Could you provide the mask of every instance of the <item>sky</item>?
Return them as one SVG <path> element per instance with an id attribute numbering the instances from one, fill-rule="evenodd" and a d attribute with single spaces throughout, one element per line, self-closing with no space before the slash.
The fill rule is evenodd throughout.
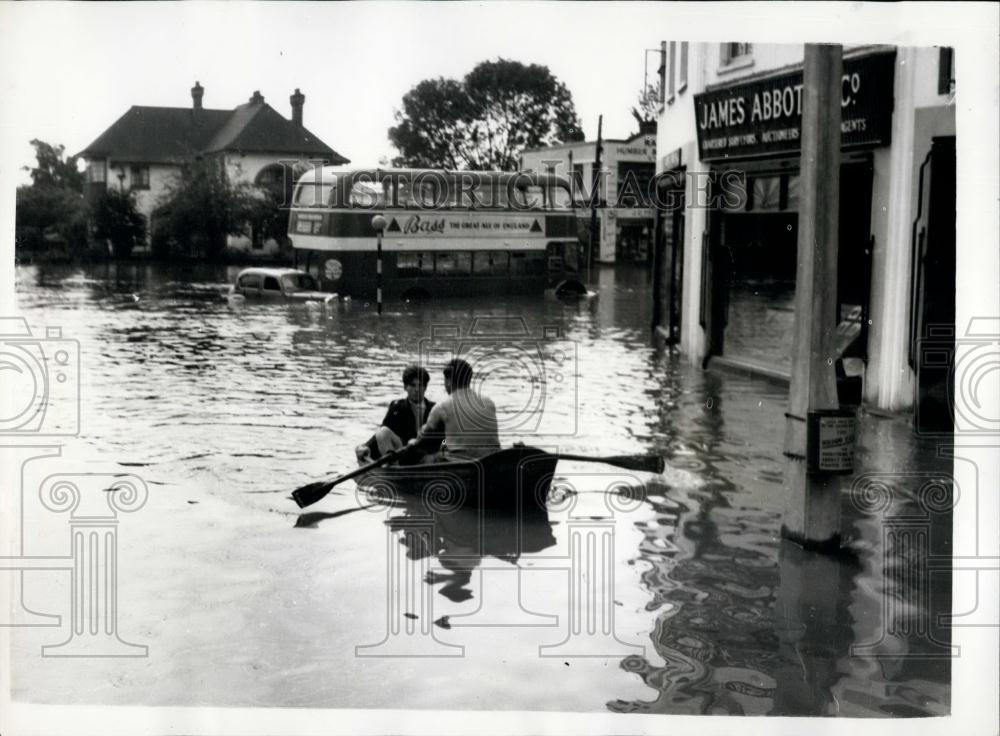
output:
<path id="1" fill-rule="evenodd" d="M 311 131 L 358 166 L 373 165 L 395 154 L 386 136 L 404 94 L 423 79 L 441 76 L 460 78 L 481 61 L 500 57 L 545 65 L 570 89 L 587 139 L 596 138 L 598 116 L 604 114 L 604 137 L 624 138 L 637 130 L 630 111 L 642 86 L 647 62 L 652 79 L 657 65 L 656 50 L 661 40 L 765 40 L 798 43 L 813 40 L 922 44 L 948 38 L 950 22 L 960 29 L 961 13 L 928 3 L 875 4 L 862 10 L 860 3 L 795 3 L 499 2 L 354 2 L 338 3 L 194 2 L 172 3 L 0 3 L 0 174 L 5 194 L 13 182 L 28 183 L 25 167 L 34 164 L 31 138 L 64 145 L 70 154 L 81 151 L 133 105 L 190 107 L 190 89 L 197 80 L 205 89 L 204 106 L 231 110 L 259 90 L 278 112 L 290 118 L 289 96 L 299 87 L 306 96 L 304 123 Z"/>
<path id="2" fill-rule="evenodd" d="M 368 165 L 394 153 L 386 135 L 404 94 L 423 79 L 442 76 L 460 78 L 481 61 L 500 57 L 545 65 L 569 87 L 588 138 L 596 135 L 598 115 L 603 114 L 606 137 L 626 137 L 637 130 L 630 111 L 643 84 L 645 48 L 657 49 L 669 25 L 665 7 L 636 4 L 617 9 L 605 5 L 488 3 L 401 3 L 271 4 L 213 3 L 41 4 L 0 8 L 0 18 L 13 16 L 17 33 L 3 35 L 2 93 L 5 109 L 17 111 L 4 122 L 3 135 L 19 142 L 21 165 L 33 163 L 30 138 L 65 145 L 68 153 L 78 153 L 133 105 L 190 107 L 190 89 L 198 80 L 205 89 L 204 106 L 231 110 L 258 90 L 278 112 L 290 118 L 289 97 L 297 86 L 306 95 L 305 126 L 357 165 Z M 655 76 L 656 56 L 649 54 L 650 73 Z"/>

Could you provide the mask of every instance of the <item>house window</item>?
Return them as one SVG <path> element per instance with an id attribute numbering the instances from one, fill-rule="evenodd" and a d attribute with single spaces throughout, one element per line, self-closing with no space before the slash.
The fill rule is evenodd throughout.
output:
<path id="1" fill-rule="evenodd" d="M 130 173 L 130 188 L 134 190 L 149 190 L 149 166 L 131 166 Z"/>
<path id="2" fill-rule="evenodd" d="M 687 88 L 688 76 L 688 42 L 681 42 L 680 47 L 680 56 L 679 71 L 677 85 L 678 92 L 682 92 Z"/>
<path id="3" fill-rule="evenodd" d="M 722 66 L 726 66 L 741 65 L 746 62 L 749 62 L 752 52 L 752 44 L 741 42 L 729 42 L 721 44 L 721 55 L 720 62 Z"/>
<path id="4" fill-rule="evenodd" d="M 105 161 L 93 161 L 88 162 L 87 171 L 87 181 L 91 183 L 106 183 L 106 165 Z"/>
<path id="5" fill-rule="evenodd" d="M 950 47 L 940 47 L 939 57 L 938 94 L 950 94 L 954 89 L 955 82 L 954 63 L 954 49 Z"/>
<path id="6" fill-rule="evenodd" d="M 668 104 L 672 103 L 675 97 L 676 57 L 676 41 L 669 42 L 667 78 L 667 93 L 666 100 Z"/>

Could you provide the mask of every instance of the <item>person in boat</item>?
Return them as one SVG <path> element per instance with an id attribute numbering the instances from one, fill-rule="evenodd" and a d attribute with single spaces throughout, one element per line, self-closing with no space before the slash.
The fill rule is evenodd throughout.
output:
<path id="1" fill-rule="evenodd" d="M 445 389 L 448 395 L 431 409 L 418 436 L 408 443 L 415 451 L 426 453 L 433 451 L 434 443 L 444 439 L 440 451 L 430 457 L 425 457 L 423 462 L 459 459 L 474 459 L 499 451 L 498 425 L 495 403 L 472 389 L 473 370 L 466 360 L 457 358 L 448 362 L 443 370 Z"/>
<path id="2" fill-rule="evenodd" d="M 425 392 L 430 379 L 428 371 L 420 365 L 409 365 L 403 370 L 402 379 L 406 396 L 391 402 L 381 425 L 370 439 L 356 448 L 357 461 L 362 465 L 378 459 L 383 455 L 401 448 L 415 438 L 436 404 L 425 398 Z"/>

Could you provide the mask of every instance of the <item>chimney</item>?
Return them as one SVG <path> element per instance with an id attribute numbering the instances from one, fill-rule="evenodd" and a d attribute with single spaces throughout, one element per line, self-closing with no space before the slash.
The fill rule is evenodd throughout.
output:
<path id="1" fill-rule="evenodd" d="M 292 110 L 292 122 L 301 127 L 303 124 L 303 108 L 305 99 L 305 95 L 300 92 L 299 88 L 296 88 L 294 94 L 290 97 L 290 101 Z"/>
<path id="2" fill-rule="evenodd" d="M 197 80 L 195 86 L 191 88 L 191 94 L 193 102 L 193 110 L 198 111 L 202 110 L 202 101 L 204 93 L 204 89 Z"/>
<path id="3" fill-rule="evenodd" d="M 264 103 L 264 97 L 260 94 L 259 90 L 255 90 L 249 101 L 251 103 Z"/>

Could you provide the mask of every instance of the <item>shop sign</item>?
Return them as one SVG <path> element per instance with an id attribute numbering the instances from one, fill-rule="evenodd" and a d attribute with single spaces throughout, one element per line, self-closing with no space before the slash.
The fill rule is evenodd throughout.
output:
<path id="1" fill-rule="evenodd" d="M 681 164 L 681 148 L 678 148 L 662 157 L 662 170 L 667 171 L 674 169 L 680 168 Z"/>
<path id="2" fill-rule="evenodd" d="M 853 462 L 856 428 L 856 416 L 854 410 L 819 410 L 807 412 L 807 470 L 811 473 L 849 474 L 853 472 Z"/>
<path id="3" fill-rule="evenodd" d="M 418 214 L 390 217 L 385 231 L 387 235 L 439 238 L 444 237 L 465 237 L 470 235 L 500 237 L 530 235 L 543 235 L 543 218 L 536 216 L 493 216 L 477 213 L 431 214 Z"/>
<path id="4" fill-rule="evenodd" d="M 798 154 L 800 150 L 803 74 L 800 69 L 794 72 L 762 80 L 736 84 L 696 95 L 694 99 L 699 155 L 702 162 L 738 158 Z M 894 96 L 895 50 L 843 60 L 841 119 L 842 148 L 849 149 L 890 145 L 891 139 L 891 124 Z"/>

